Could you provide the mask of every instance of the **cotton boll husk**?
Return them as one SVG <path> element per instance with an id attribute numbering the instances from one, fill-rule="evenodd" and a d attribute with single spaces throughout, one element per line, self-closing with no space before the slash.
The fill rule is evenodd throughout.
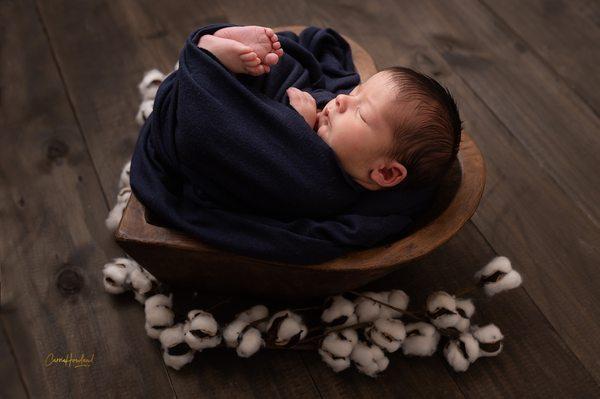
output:
<path id="1" fill-rule="evenodd" d="M 330 304 L 322 313 L 321 320 L 329 327 L 352 325 L 357 323 L 357 318 L 355 312 L 355 304 L 349 300 L 340 295 L 329 298 Z"/>
<path id="2" fill-rule="evenodd" d="M 138 125 L 142 126 L 145 122 L 153 110 L 154 100 L 144 100 L 140 105 L 137 113 L 135 119 Z"/>
<path id="3" fill-rule="evenodd" d="M 163 349 L 163 359 L 166 365 L 178 370 L 184 365 L 189 363 L 193 360 L 194 354 L 193 350 L 185 343 L 184 337 L 183 324 L 179 323 L 177 325 L 164 329 L 159 336 L 159 340 Z M 182 353 L 172 354 L 168 352 L 176 347 L 181 348 L 177 351 Z"/>
<path id="4" fill-rule="evenodd" d="M 444 355 L 448 362 L 453 368 L 456 371 L 466 371 L 471 363 L 475 362 L 479 356 L 479 344 L 471 334 L 467 333 L 463 333 L 459 338 L 450 340 L 446 345 L 444 349 Z"/>
<path id="5" fill-rule="evenodd" d="M 227 346 L 233 348 L 237 347 L 238 343 L 238 338 L 241 333 L 245 327 L 249 324 L 246 320 L 239 319 L 235 319 L 235 320 L 228 324 L 223 331 L 223 338 Z"/>
<path id="6" fill-rule="evenodd" d="M 408 306 L 409 301 L 409 297 L 404 291 L 400 290 L 393 290 L 389 292 L 389 293 L 385 302 L 394 307 L 402 310 L 406 310 Z M 401 317 L 403 313 L 395 310 L 391 308 L 385 306 L 381 306 L 380 318 L 397 318 Z"/>
<path id="7" fill-rule="evenodd" d="M 159 86 L 165 78 L 165 75 L 160 71 L 156 69 L 153 69 L 146 72 L 142 80 L 138 85 L 138 87 L 140 94 L 144 100 L 154 99 Z"/>
<path id="8" fill-rule="evenodd" d="M 242 333 L 238 340 L 238 345 L 236 351 L 238 356 L 246 358 L 253 355 L 265 344 L 260 331 L 254 327 L 248 327 Z"/>
<path id="9" fill-rule="evenodd" d="M 156 294 L 146 299 L 145 305 L 145 311 L 148 312 L 148 310 L 158 306 L 162 306 L 168 308 L 172 308 L 172 293 L 168 296 L 161 294 Z"/>
<path id="10" fill-rule="evenodd" d="M 492 296 L 500 292 L 518 287 L 522 282 L 522 277 L 517 271 L 513 270 L 511 262 L 507 257 L 501 256 L 495 258 L 475 274 L 475 278 L 479 280 L 479 285 L 484 287 L 485 295 Z"/>
<path id="11" fill-rule="evenodd" d="M 512 270 L 512 266 L 511 262 L 507 257 L 503 256 L 499 256 L 494 258 L 474 275 L 476 279 L 480 279 L 485 276 L 489 276 L 497 272 L 508 273 Z"/>
<path id="12" fill-rule="evenodd" d="M 513 270 L 508 273 L 502 277 L 496 282 L 490 283 L 486 283 L 484 286 L 484 292 L 490 297 L 503 291 L 513 289 L 521 285 L 522 281 L 521 275 L 517 271 Z"/>
<path id="13" fill-rule="evenodd" d="M 426 307 L 428 315 L 430 318 L 432 323 L 439 328 L 447 328 L 452 327 L 459 321 L 460 317 L 456 310 L 456 302 L 454 297 L 443 291 L 436 291 L 429 295 L 427 299 Z"/>
<path id="14" fill-rule="evenodd" d="M 358 297 L 355 301 L 356 306 L 355 311 L 359 322 L 368 322 L 373 321 L 380 317 L 382 307 L 379 303 L 375 302 L 370 299 L 363 297 Z M 362 293 L 362 295 L 384 302 L 386 302 L 388 293 L 386 292 L 383 293 L 367 292 Z"/>
<path id="15" fill-rule="evenodd" d="M 399 349 L 406 336 L 405 326 L 402 321 L 395 319 L 388 319 L 380 318 L 375 321 L 372 326 L 365 329 L 365 334 L 371 342 L 390 353 L 394 352 Z"/>
<path id="16" fill-rule="evenodd" d="M 239 319 L 247 321 L 251 323 L 258 320 L 267 318 L 269 314 L 269 311 L 267 307 L 259 304 L 236 315 L 235 319 Z M 265 332 L 267 327 L 267 323 L 266 319 L 265 321 L 258 323 L 256 326 L 261 332 Z"/>
<path id="17" fill-rule="evenodd" d="M 288 345 L 293 340 L 301 340 L 306 336 L 308 329 L 304 324 L 300 316 L 288 310 L 284 310 L 274 314 L 270 319 L 267 328 L 267 334 L 271 336 L 275 337 L 274 344 L 280 346 Z M 279 326 L 274 325 L 275 322 L 279 323 Z M 277 332 L 272 330 L 277 327 Z M 278 320 L 283 317 L 283 320 Z"/>
<path id="18" fill-rule="evenodd" d="M 406 337 L 402 344 L 402 348 L 404 355 L 411 356 L 431 356 L 436 350 L 440 338 L 440 334 L 434 326 L 428 323 L 422 322 L 417 322 L 415 323 L 410 323 L 405 325 Z"/>
<path id="19" fill-rule="evenodd" d="M 475 325 L 471 327 L 471 332 L 474 337 L 479 343 L 479 351 L 481 357 L 488 357 L 497 356 L 502 351 L 503 347 L 502 341 L 504 338 L 499 328 L 493 324 L 489 324 L 481 327 Z"/>
<path id="20" fill-rule="evenodd" d="M 130 171 L 131 161 L 128 161 L 124 166 L 121 173 L 119 183 L 119 189 L 125 188 L 126 187 L 130 187 Z"/>
<path id="21" fill-rule="evenodd" d="M 373 377 L 377 376 L 378 373 L 386 369 L 389 363 L 389 360 L 378 346 L 359 341 L 354 347 L 350 357 L 360 372 Z"/>

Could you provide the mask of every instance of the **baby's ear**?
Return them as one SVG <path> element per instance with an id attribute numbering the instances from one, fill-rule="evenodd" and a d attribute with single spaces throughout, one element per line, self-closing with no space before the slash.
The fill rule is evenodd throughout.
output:
<path id="1" fill-rule="evenodd" d="M 378 184 L 382 187 L 386 188 L 395 186 L 403 181 L 407 176 L 408 172 L 404 165 L 396 161 L 391 161 L 391 162 L 376 169 L 371 172 L 371 178 Z"/>

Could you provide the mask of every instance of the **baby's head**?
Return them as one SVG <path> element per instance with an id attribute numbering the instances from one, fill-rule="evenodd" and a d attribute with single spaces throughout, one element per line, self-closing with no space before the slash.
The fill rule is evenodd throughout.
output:
<path id="1" fill-rule="evenodd" d="M 407 68 L 391 67 L 383 70 L 355 88 L 347 95 L 341 94 L 328 102 L 319 116 L 317 133 L 334 151 L 344 169 L 357 183 L 370 190 L 390 189 L 400 184 L 404 187 L 422 187 L 436 182 L 449 168 L 456 157 L 460 143 L 461 123 L 456 104 L 449 92 L 433 79 Z"/>

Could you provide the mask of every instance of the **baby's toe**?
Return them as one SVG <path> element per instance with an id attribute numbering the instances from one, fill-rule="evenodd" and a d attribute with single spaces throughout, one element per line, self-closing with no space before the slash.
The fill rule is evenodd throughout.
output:
<path id="1" fill-rule="evenodd" d="M 265 56 L 264 63 L 267 65 L 273 65 L 277 63 L 279 59 L 278 55 L 274 53 L 270 53 Z"/>
<path id="2" fill-rule="evenodd" d="M 249 52 L 244 54 L 240 54 L 240 59 L 245 62 L 247 62 L 255 60 L 257 58 L 257 54 L 253 51 L 251 51 Z"/>
<path id="3" fill-rule="evenodd" d="M 264 64 L 263 66 L 262 64 L 255 67 L 246 67 L 246 69 L 250 75 L 255 76 L 261 75 L 261 74 L 265 73 Z"/>
<path id="4" fill-rule="evenodd" d="M 272 37 L 275 36 L 276 38 L 276 36 L 274 32 L 271 28 L 265 27 L 265 34 L 269 37 L 270 37 L 272 41 L 273 41 Z"/>
<path id="5" fill-rule="evenodd" d="M 272 53 L 274 53 L 279 57 L 283 56 L 284 52 L 283 49 L 280 49 L 276 50 Z"/>

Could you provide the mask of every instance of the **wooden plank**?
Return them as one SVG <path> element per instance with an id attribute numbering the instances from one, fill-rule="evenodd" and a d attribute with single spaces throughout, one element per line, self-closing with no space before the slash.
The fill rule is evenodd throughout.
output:
<path id="1" fill-rule="evenodd" d="M 511 30 L 523 40 L 529 51 L 542 57 L 549 68 L 555 70 L 596 113 L 600 115 L 600 75 L 597 70 L 600 59 L 600 25 L 600 2 L 584 0 L 560 1 L 536 0 L 527 2 L 512 0 L 495 1 L 483 0 L 486 7 L 507 24 Z"/>
<path id="2" fill-rule="evenodd" d="M 3 31 L 0 57 L 2 69 L 0 76 L 1 97 L 0 140 L 0 213 L 2 217 L 3 234 L 0 244 L 0 260 L 3 270 L 2 283 L 3 305 L 2 324 L 13 347 L 29 397 L 92 397 L 110 387 L 123 396 L 169 396 L 173 393 L 153 343 L 140 333 L 144 323 L 143 312 L 130 306 L 115 306 L 115 301 L 102 290 L 100 266 L 118 248 L 110 241 L 102 222 L 108 209 L 67 98 L 32 1 L 0 1 L 0 25 Z M 90 367 L 73 368 L 58 364 L 45 365 L 49 355 L 95 357 Z M 144 379 L 144 384 L 131 383 Z"/>
<path id="3" fill-rule="evenodd" d="M 138 132 L 133 119 L 139 103 L 137 84 L 145 71 L 156 66 L 167 73 L 175 62 L 187 35 L 205 23 L 227 21 L 220 9 L 213 4 L 201 4 L 193 2 L 148 3 L 99 1 L 77 2 L 40 2 L 41 16 L 46 25 L 79 120 L 105 191 L 110 202 L 116 190 L 116 179 L 124 162 L 130 157 Z M 178 397 L 197 397 L 202 394 L 208 397 L 317 397 L 318 393 L 298 353 L 265 353 L 250 359 L 240 359 L 233 355 L 223 356 L 222 350 L 211 353 L 202 353 L 192 365 L 179 371 L 168 369 L 170 381 Z M 85 30 L 73 31 L 74 26 L 85 26 Z M 137 328 L 136 333 L 144 335 L 143 328 Z"/>
<path id="4" fill-rule="evenodd" d="M 0 317 L 0 374 L 2 377 L 2 384 L 0 384 L 0 397 L 5 398 L 17 399 L 28 397 L 22 378 L 19 371 L 19 365 L 13 354 L 14 350 L 12 349 L 4 330 L 2 323 L 3 323 L 1 314 Z M 5 303 L 3 297 L 2 307 L 4 308 L 7 304 Z"/>
<path id="5" fill-rule="evenodd" d="M 396 26 L 393 30 L 361 24 L 351 18 L 340 18 L 337 27 L 360 26 L 363 39 L 368 41 L 382 29 L 388 32 L 386 41 L 378 42 L 376 47 L 382 51 L 374 54 L 380 66 L 399 64 L 411 66 L 437 77 L 455 93 L 467 128 L 481 148 L 488 167 L 488 180 L 483 200 L 473 220 L 495 250 L 512 258 L 522 269 L 526 275 L 525 288 L 571 349 L 598 381 L 598 361 L 592 353 L 600 351 L 600 346 L 592 337 L 600 332 L 598 309 L 589 305 L 599 300 L 597 288 L 600 274 L 597 268 L 598 250 L 594 243 L 600 242 L 598 229 L 588 216 L 573 205 L 573 201 L 503 123 L 469 86 L 470 82 L 458 74 L 463 70 L 447 62 L 441 51 L 431 45 L 430 34 L 419 32 L 420 26 L 431 29 L 444 25 L 444 18 L 432 12 L 428 15 L 414 11 L 421 6 L 415 2 L 397 8 L 394 3 L 385 2 L 386 13 L 381 15 L 379 27 Z"/>
<path id="6" fill-rule="evenodd" d="M 444 58 L 449 65 L 502 121 L 518 141 L 522 143 L 542 167 L 590 218 L 596 226 L 600 226 L 600 175 L 590 172 L 597 164 L 596 155 L 600 149 L 600 121 L 591 109 L 560 79 L 513 34 L 482 5 L 474 1 L 447 2 L 434 0 L 407 5 L 406 11 L 417 24 L 413 24 Z"/>

